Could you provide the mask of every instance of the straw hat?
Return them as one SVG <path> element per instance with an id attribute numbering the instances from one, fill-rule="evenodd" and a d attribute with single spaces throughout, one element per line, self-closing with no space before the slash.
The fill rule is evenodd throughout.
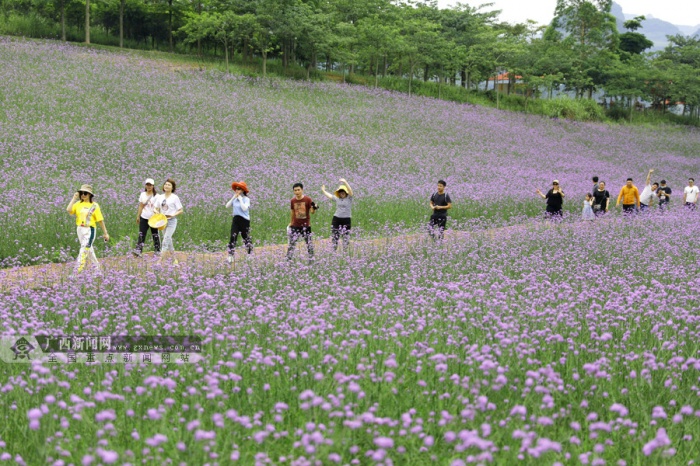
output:
<path id="1" fill-rule="evenodd" d="M 240 189 L 242 189 L 246 195 L 249 193 L 249 189 L 248 189 L 246 184 L 243 180 L 239 182 L 233 182 L 231 186 L 233 190 Z"/>
<path id="2" fill-rule="evenodd" d="M 340 185 L 334 192 L 334 193 L 336 197 L 340 197 L 339 194 L 340 191 L 342 191 L 346 193 L 347 194 L 349 194 L 347 187 L 344 185 Z"/>
<path id="3" fill-rule="evenodd" d="M 81 192 L 86 192 L 90 194 L 94 195 L 92 186 L 88 184 L 83 184 L 78 191 Z"/>

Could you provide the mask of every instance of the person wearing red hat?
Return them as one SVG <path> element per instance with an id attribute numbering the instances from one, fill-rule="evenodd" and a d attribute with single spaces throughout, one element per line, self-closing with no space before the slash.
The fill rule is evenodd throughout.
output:
<path id="1" fill-rule="evenodd" d="M 239 233 L 242 238 L 249 255 L 253 252 L 253 245 L 250 236 L 250 216 L 249 212 L 250 206 L 250 200 L 248 197 L 249 190 L 245 182 L 241 181 L 239 182 L 234 182 L 231 186 L 235 193 L 231 199 L 226 203 L 226 208 L 232 208 L 232 213 L 233 217 L 232 222 L 230 238 L 228 246 L 228 256 L 227 261 L 232 264 L 236 245 Z"/>

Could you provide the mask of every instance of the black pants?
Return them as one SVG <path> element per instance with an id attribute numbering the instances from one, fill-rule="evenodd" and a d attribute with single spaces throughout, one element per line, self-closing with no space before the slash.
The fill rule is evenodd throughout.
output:
<path id="1" fill-rule="evenodd" d="M 144 219 L 143 217 L 140 217 L 139 229 L 139 233 L 137 243 L 137 250 L 139 254 L 142 253 L 144 243 L 149 229 L 150 229 L 154 244 L 154 249 L 156 253 L 160 253 L 161 247 L 160 238 L 158 229 L 149 227 L 148 223 L 148 219 Z"/>
<path id="2" fill-rule="evenodd" d="M 447 216 L 434 215 L 430 216 L 429 231 L 430 236 L 434 239 L 442 239 L 444 235 L 444 231 L 446 227 Z"/>
<path id="3" fill-rule="evenodd" d="M 634 204 L 623 204 L 623 213 L 628 214 L 633 214 L 637 212 L 636 205 Z"/>
<path id="4" fill-rule="evenodd" d="M 253 245 L 250 236 L 250 220 L 244 218 L 240 216 L 234 216 L 232 220 L 230 239 L 228 246 L 229 255 L 233 255 L 235 250 L 239 233 L 242 238 L 248 254 L 251 254 L 253 250 Z"/>
<path id="5" fill-rule="evenodd" d="M 349 245 L 349 239 L 351 228 L 351 218 L 339 218 L 334 216 L 332 220 L 331 231 L 331 236 L 333 248 L 335 250 L 337 250 L 340 237 L 342 236 L 343 240 L 344 248 L 347 252 Z"/>
<path id="6" fill-rule="evenodd" d="M 695 203 L 690 202 L 686 202 L 685 205 L 688 209 L 693 211 L 696 210 L 697 207 Z"/>
<path id="7" fill-rule="evenodd" d="M 292 260 L 294 253 L 294 249 L 298 241 L 303 238 L 306 243 L 308 252 L 310 258 L 313 258 L 314 252 L 314 248 L 313 244 L 312 237 L 311 227 L 290 227 L 290 232 L 288 240 L 289 244 L 287 254 L 287 259 Z"/>
<path id="8" fill-rule="evenodd" d="M 649 205 L 646 205 L 642 203 L 640 203 L 640 212 L 643 212 L 649 209 Z"/>

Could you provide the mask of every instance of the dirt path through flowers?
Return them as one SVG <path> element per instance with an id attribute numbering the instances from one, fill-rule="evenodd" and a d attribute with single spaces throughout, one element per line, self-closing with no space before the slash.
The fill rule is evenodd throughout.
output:
<path id="1" fill-rule="evenodd" d="M 226 252 L 207 253 L 179 251 L 175 253 L 179 269 L 185 270 L 194 265 L 205 268 L 222 271 L 228 268 L 233 271 L 258 265 L 275 265 L 284 261 L 288 244 L 277 244 L 257 247 L 249 257 L 241 247 L 237 250 L 234 263 L 228 264 Z M 55 263 L 39 265 L 0 269 L 0 292 L 6 292 L 13 288 L 20 287 L 30 289 L 55 286 L 73 280 L 75 262 Z M 158 272 L 172 268 L 172 262 L 165 260 L 160 266 L 154 253 L 145 253 L 142 257 L 122 256 L 99 258 L 103 275 L 119 271 L 140 274 L 150 271 Z M 410 244 L 416 246 L 426 245 L 432 242 L 427 234 L 416 234 L 361 240 L 352 240 L 350 253 L 353 257 L 366 256 L 391 250 L 394 246 Z M 520 224 L 511 226 L 475 231 L 447 230 L 445 236 L 445 244 L 448 248 L 451 242 L 477 237 L 493 240 L 505 234 L 511 234 L 533 224 Z M 317 258 L 327 254 L 332 254 L 330 238 L 313 241 Z M 296 261 L 307 261 L 304 242 L 297 244 Z M 89 265 L 84 273 L 94 273 L 93 266 Z"/>

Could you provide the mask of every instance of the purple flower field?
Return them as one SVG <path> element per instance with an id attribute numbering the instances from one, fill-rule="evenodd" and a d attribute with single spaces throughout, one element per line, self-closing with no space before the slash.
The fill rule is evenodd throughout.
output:
<path id="1" fill-rule="evenodd" d="M 3 263 L 27 263 L 26 241 L 42 242 L 30 258 L 70 260 L 75 248 L 74 232 L 64 210 L 71 192 L 83 181 L 96 186 L 111 234 L 134 235 L 135 200 L 143 177 L 177 177 L 188 215 L 221 220 L 225 234 L 229 219 L 222 205 L 232 180 L 245 179 L 254 190 L 256 228 L 284 229 L 291 182 L 302 179 L 315 186 L 346 177 L 358 194 L 357 214 L 385 219 L 397 239 L 385 243 L 357 240 L 352 255 L 336 255 L 320 247 L 314 266 L 300 260 L 289 263 L 264 247 L 235 267 L 190 263 L 143 272 L 135 259 L 124 259 L 100 276 L 86 273 L 75 279 L 56 274 L 41 288 L 0 281 L 3 345 L 23 335 L 191 335 L 203 338 L 203 354 L 186 362 L 124 361 L 120 351 L 115 362 L 52 362 L 45 357 L 3 362 L 0 371 L 0 464 L 96 465 L 100 464 L 463 465 L 691 465 L 700 463 L 700 258 L 698 213 L 681 209 L 678 195 L 687 177 L 698 173 L 699 133 L 687 130 L 575 124 L 345 86 L 272 81 L 257 83 L 212 72 L 172 71 L 165 62 L 65 45 L 0 38 L 1 69 L 0 154 L 6 176 L 0 182 Z M 616 214 L 588 223 L 580 222 L 580 205 L 595 173 L 614 186 L 653 167 L 674 189 L 673 209 L 627 219 Z M 402 239 L 416 219 L 399 207 L 424 208 L 436 179 L 446 177 L 451 195 L 468 206 L 451 217 L 452 231 L 443 244 Z M 541 222 L 542 203 L 533 193 L 557 177 L 568 192 L 570 218 L 559 224 Z M 194 247 L 219 231 L 192 223 L 179 234 L 179 245 Z M 519 224 L 486 231 L 489 226 L 512 223 L 517 215 Z M 529 210 L 539 219 L 522 220 Z"/>
<path id="2" fill-rule="evenodd" d="M 190 334 L 204 337 L 204 358 L 189 364 L 53 363 L 4 364 L 2 373 L 0 405 L 5 418 L 0 431 L 0 457 L 24 464 L 229 464 L 236 460 L 241 464 L 535 464 L 693 464 L 700 453 L 700 377 L 698 290 L 697 218 L 679 212 L 642 219 L 611 219 L 584 225 L 533 225 L 506 229 L 489 236 L 467 235 L 449 240 L 443 247 L 403 243 L 383 250 L 369 248 L 350 260 L 322 254 L 314 266 L 278 264 L 258 256 L 235 273 L 191 267 L 145 275 L 113 271 L 102 278 L 85 277 L 37 290 L 19 288 L 5 295 L 0 306 L 6 337 L 15 334 Z M 660 228 L 671 232 L 662 243 L 646 232 Z"/>
<path id="3" fill-rule="evenodd" d="M 0 38 L 2 101 L 0 116 L 0 151 L 3 172 L 12 174 L 0 180 L 0 217 L 11 239 L 3 243 L 3 266 L 66 260 L 75 255 L 75 235 L 63 210 L 73 192 L 83 183 L 93 184 L 115 244 L 111 246 L 120 253 L 134 243 L 136 202 L 144 179 L 151 176 L 159 184 L 168 177 L 176 178 L 186 212 L 181 221 L 178 249 L 194 249 L 205 244 L 223 251 L 230 220 L 223 209 L 233 180 L 245 180 L 250 188 L 254 211 L 253 230 L 258 243 L 282 243 L 292 183 L 302 180 L 313 198 L 322 198 L 319 187 L 335 185 L 341 176 L 349 180 L 357 191 L 356 226 L 368 234 L 396 225 L 411 229 L 428 218 L 427 200 L 442 177 L 456 202 L 453 217 L 456 223 L 488 218 L 489 224 L 521 223 L 523 217 L 538 215 L 543 208 L 534 188 L 548 189 L 553 178 L 559 179 L 569 196 L 565 206 L 577 215 L 592 175 L 599 175 L 614 195 L 631 175 L 639 184 L 650 167 L 674 189 L 681 189 L 688 177 L 699 173 L 700 132 L 686 129 L 626 127 L 575 123 L 403 95 L 347 85 L 252 79 L 151 59 L 132 53 L 119 54 L 59 43 Z M 330 204 L 319 213 L 319 223 L 330 224 Z M 29 216 L 19 198 L 31 203 L 33 215 Z"/>

